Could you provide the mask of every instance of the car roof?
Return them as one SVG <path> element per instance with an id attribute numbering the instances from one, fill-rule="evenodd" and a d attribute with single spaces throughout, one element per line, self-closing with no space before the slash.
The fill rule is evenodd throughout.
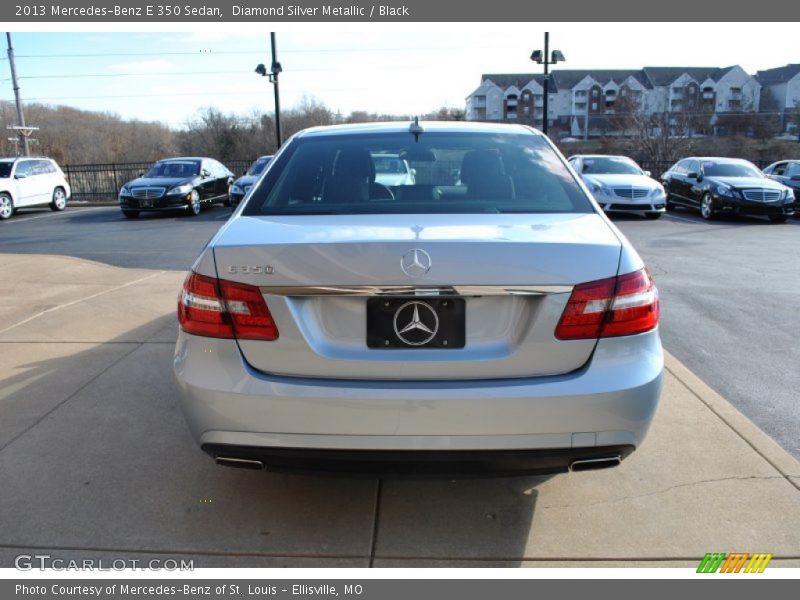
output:
<path id="1" fill-rule="evenodd" d="M 397 133 L 410 132 L 410 128 L 413 123 L 409 121 L 392 121 L 390 122 L 379 122 L 322 126 L 305 129 L 296 135 L 303 137 L 319 137 L 331 135 L 353 135 L 375 133 Z M 525 133 L 543 135 L 538 131 L 529 127 L 517 124 L 502 124 L 459 121 L 420 121 L 419 126 L 426 132 L 458 132 L 494 134 L 501 133 Z"/>
<path id="2" fill-rule="evenodd" d="M 725 162 L 745 162 L 749 163 L 752 162 L 742 158 L 720 157 L 688 157 L 680 160 L 695 160 L 702 161 Z"/>
<path id="3" fill-rule="evenodd" d="M 159 159 L 157 162 L 181 161 L 187 161 L 191 160 L 193 161 L 212 160 L 216 160 L 218 159 L 213 159 L 209 157 L 185 156 L 187 157 L 172 157 L 163 159 Z"/>

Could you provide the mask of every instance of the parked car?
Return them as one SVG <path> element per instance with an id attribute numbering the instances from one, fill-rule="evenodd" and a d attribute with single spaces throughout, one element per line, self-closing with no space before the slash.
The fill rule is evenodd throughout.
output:
<path id="1" fill-rule="evenodd" d="M 666 209 L 671 210 L 677 206 L 698 209 L 703 219 L 711 219 L 720 214 L 765 216 L 774 222 L 783 223 L 793 212 L 794 195 L 792 189 L 767 177 L 754 165 L 746 160 L 714 157 L 691 157 L 680 160 L 661 176 L 667 193 Z"/>
<path id="2" fill-rule="evenodd" d="M 56 162 L 49 158 L 41 157 L 31 158 L 0 158 L 0 220 L 8 219 L 20 208 L 48 206 L 54 211 L 64 211 L 71 194 L 70 187 L 64 174 Z"/>
<path id="3" fill-rule="evenodd" d="M 455 473 L 533 473 L 613 467 L 641 444 L 656 409 L 662 383 L 663 358 L 658 329 L 659 305 L 657 290 L 640 257 L 618 229 L 604 217 L 547 136 L 523 125 L 443 122 L 330 126 L 304 130 L 288 140 L 242 206 L 201 252 L 184 283 L 178 306 L 180 329 L 173 362 L 183 409 L 198 444 L 220 464 L 239 467 L 342 472 L 352 474 L 451 475 Z M 374 157 L 389 152 L 404 158 L 425 183 L 394 189 L 408 192 L 389 195 L 376 178 Z M 461 185 L 453 185 L 450 166 L 459 161 Z"/>
<path id="4" fill-rule="evenodd" d="M 409 165 L 407 161 L 396 154 L 376 153 L 371 156 L 375 166 L 376 176 L 375 181 L 379 184 L 389 187 L 414 185 L 416 172 Z"/>
<path id="5" fill-rule="evenodd" d="M 598 203 L 608 213 L 618 212 L 639 214 L 651 219 L 658 219 L 665 211 L 665 192 L 662 185 L 650 177 L 650 173 L 645 171 L 633 160 L 624 156 L 602 155 L 576 155 L 569 158 L 569 162 L 580 175 Z"/>
<path id="6" fill-rule="evenodd" d="M 269 164 L 273 157 L 272 155 L 266 155 L 260 157 L 252 163 L 246 173 L 241 177 L 235 180 L 230 187 L 229 196 L 229 205 L 236 206 L 250 190 L 261 174 Z"/>
<path id="7" fill-rule="evenodd" d="M 785 160 L 774 163 L 763 170 L 764 174 L 771 179 L 792 188 L 794 196 L 794 203 L 793 207 L 796 215 L 798 214 L 798 208 L 800 208 L 800 160 Z"/>
<path id="8" fill-rule="evenodd" d="M 218 161 L 210 158 L 196 157 L 180 157 L 160 160 L 144 175 L 123 185 L 119 195 L 119 201 L 123 214 L 128 218 L 137 218 L 142 211 L 183 211 L 191 215 L 198 215 L 203 208 L 218 202 L 227 204 L 229 188 L 233 181 L 234 174 Z"/>

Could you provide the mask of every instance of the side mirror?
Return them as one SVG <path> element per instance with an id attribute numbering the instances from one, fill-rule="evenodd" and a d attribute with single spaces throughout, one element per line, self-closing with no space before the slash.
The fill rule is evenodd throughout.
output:
<path id="1" fill-rule="evenodd" d="M 688 173 L 687 174 L 687 178 L 694 179 L 696 179 L 700 183 L 703 179 L 703 174 L 699 172 L 690 172 Z"/>
<path id="2" fill-rule="evenodd" d="M 650 177 L 651 175 L 651 171 L 647 170 L 644 170 L 643 173 L 645 176 Z"/>
<path id="3" fill-rule="evenodd" d="M 27 177 L 27 174 L 23 173 L 18 173 L 16 174 L 15 175 L 15 179 L 23 179 Z"/>
<path id="4" fill-rule="evenodd" d="M 201 177 L 206 178 L 210 177 L 211 174 L 209 170 L 205 169 L 204 168 L 201 172 Z"/>

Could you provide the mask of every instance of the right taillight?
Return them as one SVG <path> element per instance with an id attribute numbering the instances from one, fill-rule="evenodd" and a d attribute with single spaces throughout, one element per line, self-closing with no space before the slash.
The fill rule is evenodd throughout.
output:
<path id="1" fill-rule="evenodd" d="M 562 340 L 579 339 L 590 339 L 631 335 L 651 330 L 657 326 L 659 317 L 659 303 L 657 290 L 646 268 L 631 273 L 581 284 L 575 286 L 555 331 L 555 337 Z"/>
<path id="2" fill-rule="evenodd" d="M 188 333 L 209 337 L 272 341 L 278 339 L 278 330 L 259 288 L 255 286 L 210 277 L 191 272 L 186 278 L 178 303 L 178 318 L 181 328 Z"/>

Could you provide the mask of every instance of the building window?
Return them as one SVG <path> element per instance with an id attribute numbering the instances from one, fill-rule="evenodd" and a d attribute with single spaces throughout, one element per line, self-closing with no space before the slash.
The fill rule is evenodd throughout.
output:
<path id="1" fill-rule="evenodd" d="M 597 89 L 595 88 L 593 89 L 592 90 L 592 97 L 597 97 L 599 93 Z"/>
<path id="2" fill-rule="evenodd" d="M 592 110 L 595 111 L 596 111 L 598 107 L 598 103 L 597 102 L 593 102 L 592 105 Z"/>
<path id="3" fill-rule="evenodd" d="M 586 97 L 587 93 L 585 90 L 579 90 L 575 92 L 575 96 L 578 98 L 582 98 Z"/>

